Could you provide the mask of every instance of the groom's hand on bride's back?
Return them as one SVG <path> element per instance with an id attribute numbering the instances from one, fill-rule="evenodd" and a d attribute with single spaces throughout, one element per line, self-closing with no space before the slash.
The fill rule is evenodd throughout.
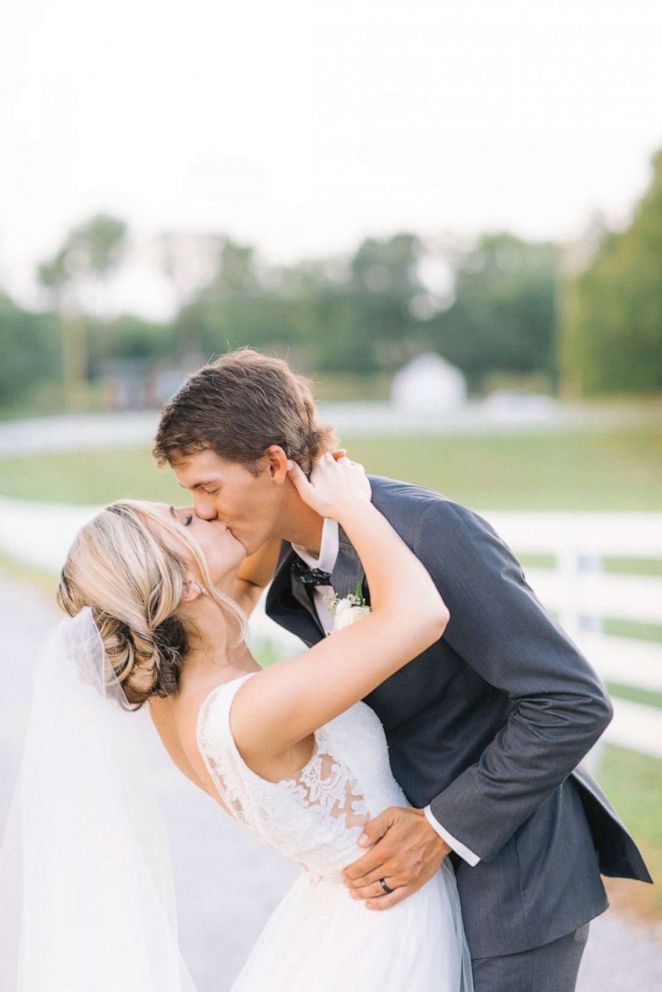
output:
<path id="1" fill-rule="evenodd" d="M 359 844 L 372 847 L 363 857 L 346 867 L 343 873 L 345 884 L 353 898 L 366 901 L 367 908 L 375 910 L 388 909 L 415 892 L 436 874 L 451 849 L 431 826 L 422 810 L 399 807 L 389 807 L 378 816 L 366 823 Z"/>

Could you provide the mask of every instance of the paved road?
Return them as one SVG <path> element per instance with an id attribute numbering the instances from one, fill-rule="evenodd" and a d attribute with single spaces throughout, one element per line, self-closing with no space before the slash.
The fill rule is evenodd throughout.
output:
<path id="1" fill-rule="evenodd" d="M 333 423 L 341 434 L 369 436 L 396 436 L 480 433 L 512 433 L 555 430 L 588 430 L 656 424 L 660 414 L 655 407 L 650 410 L 593 409 L 556 403 L 539 405 L 525 401 L 495 402 L 489 400 L 469 401 L 454 410 L 439 411 L 405 409 L 384 401 L 319 403 L 320 420 Z M 27 455 L 60 451 L 82 451 L 101 448 L 151 447 L 159 418 L 158 410 L 56 416 L 0 422 L 0 456 Z"/>
<path id="2" fill-rule="evenodd" d="M 226 992 L 262 926 L 297 871 L 269 850 L 262 848 L 216 807 L 215 803 L 174 770 L 166 774 L 161 787 L 161 796 L 171 839 L 180 923 L 180 943 L 200 992 Z M 56 619 L 55 611 L 45 596 L 0 574 L 0 627 L 2 643 L 0 714 L 0 824 L 4 823 L 8 799 L 16 773 L 29 702 L 32 665 L 39 644 Z M 578 992 L 648 992 L 662 987 L 662 932 L 640 930 L 610 911 L 595 922 L 581 972 Z"/>

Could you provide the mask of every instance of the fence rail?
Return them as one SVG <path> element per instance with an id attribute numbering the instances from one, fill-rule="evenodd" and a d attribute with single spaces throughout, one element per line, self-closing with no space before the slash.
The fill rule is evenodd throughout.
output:
<path id="1" fill-rule="evenodd" d="M 527 580 L 546 607 L 558 616 L 559 622 L 583 651 L 604 680 L 649 692 L 662 692 L 662 576 L 605 573 L 605 558 L 662 559 L 662 514 L 632 513 L 518 513 L 484 512 L 485 516 L 518 555 L 550 555 L 554 562 L 549 570 L 538 567 L 524 568 Z M 97 511 L 92 507 L 73 507 L 0 498 L 0 549 L 19 559 L 51 571 L 58 570 L 77 529 Z M 616 715 L 606 737 L 614 742 L 662 757 L 662 709 L 617 699 Z M 272 641 L 279 652 L 288 653 L 300 649 L 300 643 L 266 618 L 263 612 L 257 611 L 251 623 L 254 638 Z M 660 627 L 660 641 L 613 636 L 604 631 L 604 620 L 618 619 Z"/>

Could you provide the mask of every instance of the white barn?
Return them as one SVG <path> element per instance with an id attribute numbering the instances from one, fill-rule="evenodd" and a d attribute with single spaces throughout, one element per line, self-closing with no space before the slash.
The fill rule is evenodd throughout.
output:
<path id="1" fill-rule="evenodd" d="M 417 356 L 394 375 L 391 390 L 391 399 L 394 405 L 402 409 L 417 410 L 434 410 L 439 411 L 455 409 L 465 404 L 467 392 L 465 376 L 456 368 L 436 353 L 425 353 Z"/>

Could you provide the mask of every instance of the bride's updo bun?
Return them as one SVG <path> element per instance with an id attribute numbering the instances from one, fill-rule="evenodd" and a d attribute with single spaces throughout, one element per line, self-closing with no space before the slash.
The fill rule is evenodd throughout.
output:
<path id="1" fill-rule="evenodd" d="M 245 634 L 245 615 L 232 599 L 213 590 L 204 556 L 185 529 L 174 521 L 166 523 L 145 503 L 127 500 L 111 504 L 80 530 L 72 546 L 61 574 L 57 594 L 58 603 L 71 617 L 89 605 L 100 634 L 112 676 L 121 684 L 128 701 L 138 708 L 152 695 L 164 697 L 178 693 L 182 665 L 189 648 L 188 631 L 178 612 L 182 602 L 189 564 L 159 538 L 162 531 L 169 531 L 187 545 L 213 599 L 228 613 L 238 626 L 240 637 Z"/>

